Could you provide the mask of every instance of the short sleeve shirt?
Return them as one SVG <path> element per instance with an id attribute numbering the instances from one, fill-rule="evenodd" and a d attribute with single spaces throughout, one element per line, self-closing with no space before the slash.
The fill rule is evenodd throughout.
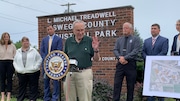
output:
<path id="1" fill-rule="evenodd" d="M 89 36 L 84 35 L 83 39 L 78 43 L 76 41 L 74 36 L 68 38 L 65 43 L 65 47 L 64 51 L 68 56 L 70 60 L 72 58 L 77 60 L 78 62 L 78 67 L 81 68 L 86 68 L 92 66 L 92 62 L 91 59 L 94 55 L 94 52 L 92 46 L 92 38 L 88 37 Z"/>

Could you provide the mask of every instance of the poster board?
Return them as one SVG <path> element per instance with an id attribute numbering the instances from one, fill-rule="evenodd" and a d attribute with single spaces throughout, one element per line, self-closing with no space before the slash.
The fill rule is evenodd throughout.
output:
<path id="1" fill-rule="evenodd" d="M 156 96 L 165 97 L 176 98 L 180 98 L 180 56 L 148 56 L 146 57 L 145 70 L 144 78 L 143 91 L 143 95 L 146 96 Z"/>

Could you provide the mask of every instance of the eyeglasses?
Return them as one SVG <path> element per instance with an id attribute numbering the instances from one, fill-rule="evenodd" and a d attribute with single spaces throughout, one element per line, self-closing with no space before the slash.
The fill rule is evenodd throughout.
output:
<path id="1" fill-rule="evenodd" d="M 176 24 L 176 26 L 180 26 L 180 24 Z"/>

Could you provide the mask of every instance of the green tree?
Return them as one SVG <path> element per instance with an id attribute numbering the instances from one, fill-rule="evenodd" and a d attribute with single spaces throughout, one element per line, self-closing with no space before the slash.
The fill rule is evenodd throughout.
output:
<path id="1" fill-rule="evenodd" d="M 140 39 L 141 47 L 143 43 L 143 40 L 140 36 L 140 35 L 139 31 L 135 28 L 134 33 L 134 35 L 138 36 Z"/>
<path id="2" fill-rule="evenodd" d="M 136 81 L 137 83 L 136 84 L 138 85 L 136 89 L 136 95 L 137 93 L 135 100 L 136 101 L 145 101 L 143 99 L 142 92 L 143 88 L 142 84 L 144 79 L 144 62 L 141 54 L 142 52 L 143 39 L 140 37 L 140 34 L 136 28 L 135 27 L 134 34 L 134 35 L 140 38 L 141 49 L 138 55 L 137 64 L 137 69 L 136 67 L 137 73 Z"/>
<path id="3" fill-rule="evenodd" d="M 143 78 L 144 74 L 143 76 L 144 68 L 144 62 L 141 54 L 142 52 L 143 39 L 140 37 L 140 34 L 136 28 L 135 27 L 134 34 L 135 35 L 140 38 L 141 50 L 138 55 L 137 64 L 137 77 L 136 81 L 139 82 L 143 82 L 144 76 Z"/>
<path id="4" fill-rule="evenodd" d="M 15 43 L 14 43 L 16 47 L 16 49 L 19 49 L 22 45 L 20 40 L 18 41 Z"/>
<path id="5" fill-rule="evenodd" d="M 137 61 L 141 62 L 142 61 L 143 61 L 142 55 L 141 54 L 142 50 L 143 40 L 140 36 L 140 34 L 136 28 L 135 27 L 134 34 L 134 35 L 140 38 L 140 42 L 141 48 L 140 52 L 139 52 Z"/>

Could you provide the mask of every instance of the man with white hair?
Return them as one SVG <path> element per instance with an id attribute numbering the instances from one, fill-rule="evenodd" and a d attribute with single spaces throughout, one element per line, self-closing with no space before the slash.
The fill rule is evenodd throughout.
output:
<path id="1" fill-rule="evenodd" d="M 127 22 L 126 21 L 123 25 L 123 36 L 118 38 L 115 44 L 114 50 L 114 54 L 116 57 L 118 61 L 116 65 L 116 70 L 114 80 L 114 86 L 113 101 L 120 101 L 120 97 L 122 85 L 124 77 L 126 77 L 127 85 L 127 100 L 125 101 L 133 101 L 134 85 L 136 81 L 136 74 L 137 76 L 136 68 L 136 64 L 137 56 L 140 51 L 141 47 L 140 42 L 140 38 L 137 37 L 133 35 L 133 27 L 131 23 Z"/>

